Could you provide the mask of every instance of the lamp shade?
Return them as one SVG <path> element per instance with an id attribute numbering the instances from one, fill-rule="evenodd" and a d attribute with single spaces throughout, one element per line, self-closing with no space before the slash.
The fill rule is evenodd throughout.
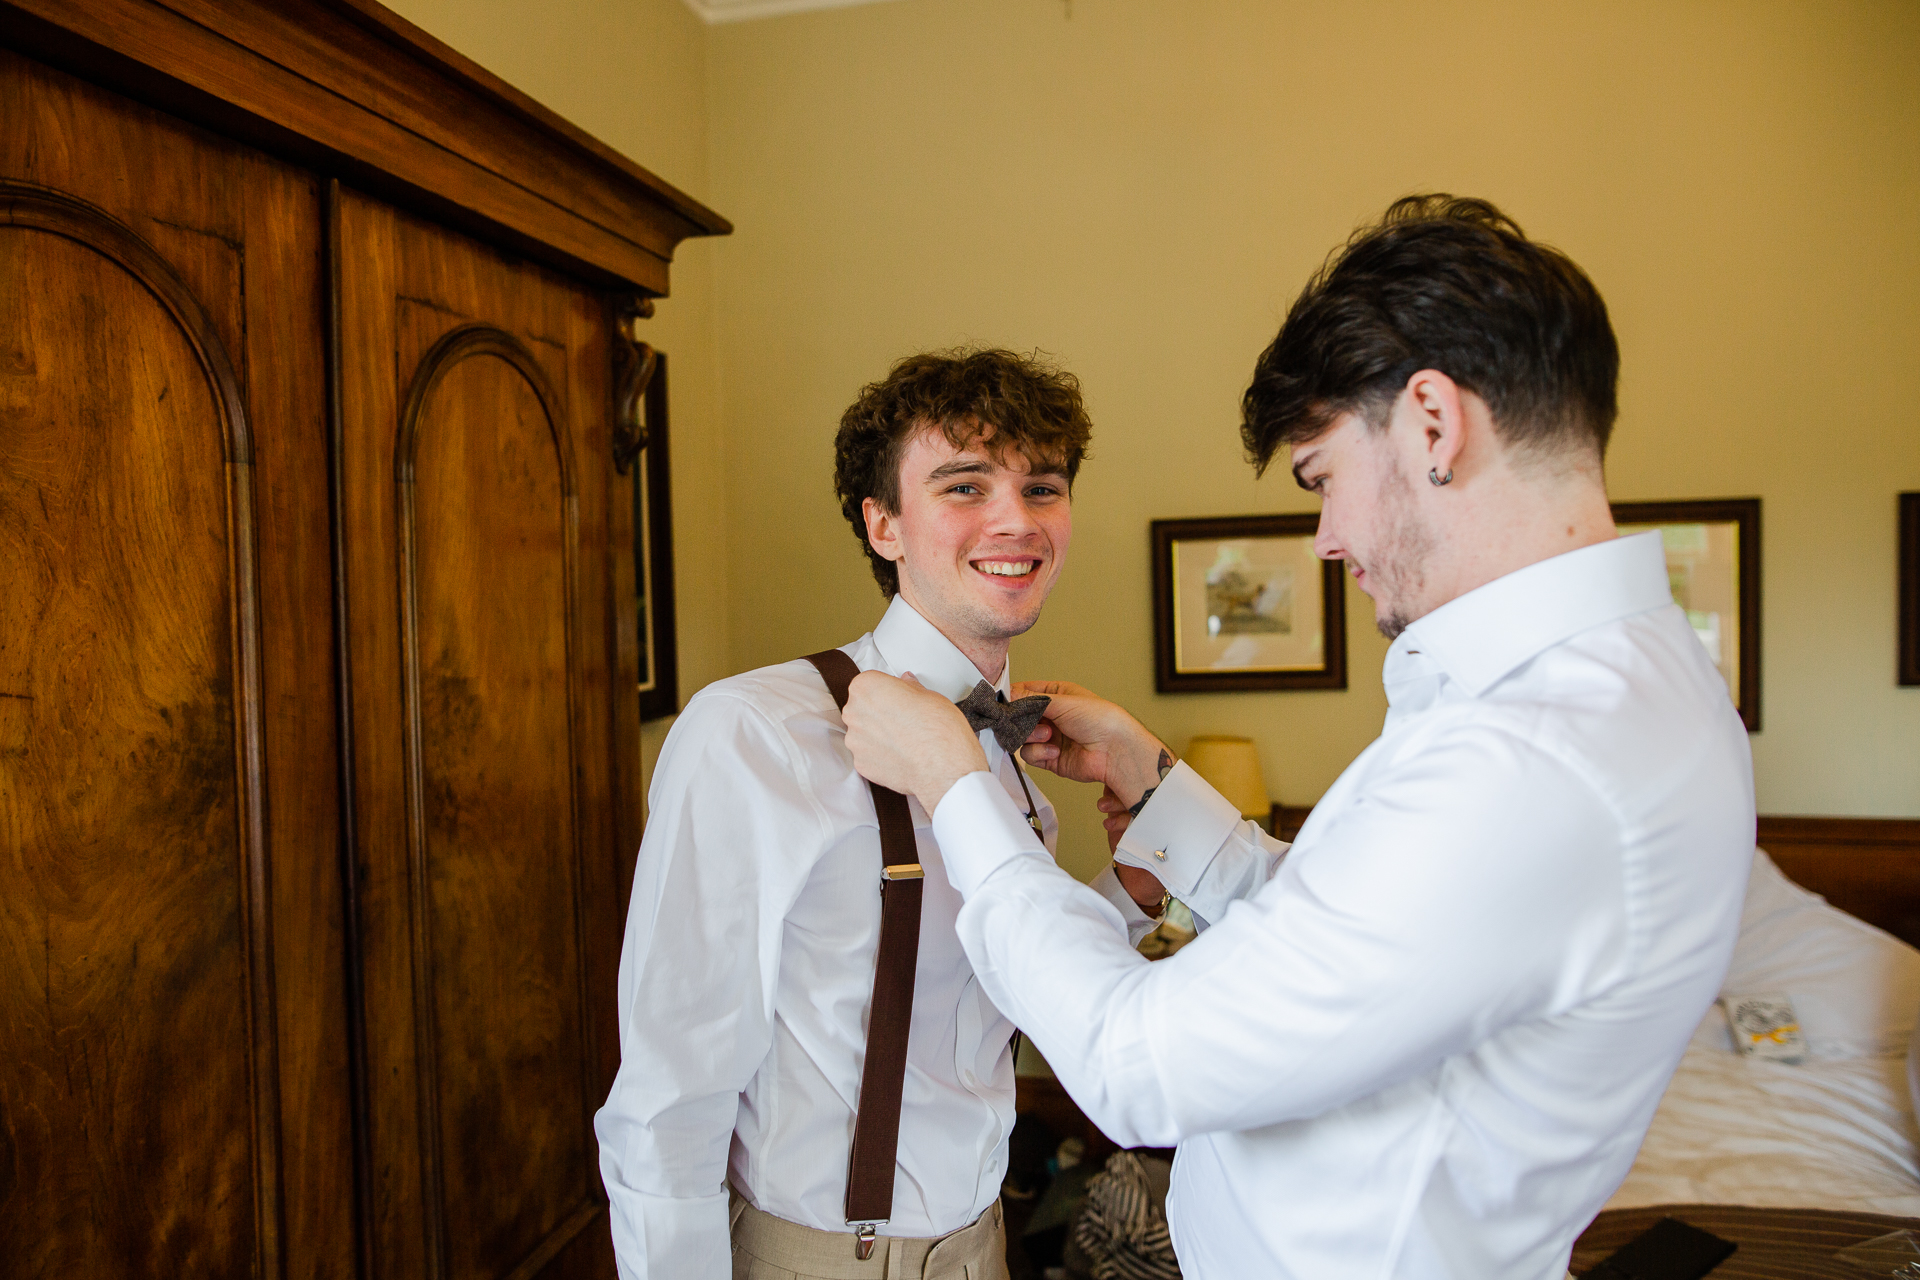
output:
<path id="1" fill-rule="evenodd" d="M 1237 808 L 1243 817 L 1264 819 L 1269 816 L 1271 808 L 1255 744 L 1251 738 L 1222 735 L 1199 735 L 1191 739 L 1185 759 L 1188 765 Z"/>

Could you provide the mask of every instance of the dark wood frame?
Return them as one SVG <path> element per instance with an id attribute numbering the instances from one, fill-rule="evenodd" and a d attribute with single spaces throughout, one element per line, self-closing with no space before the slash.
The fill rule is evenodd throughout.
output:
<path id="1" fill-rule="evenodd" d="M 1175 607 L 1171 556 L 1174 542 L 1205 539 L 1314 536 L 1319 518 L 1317 512 L 1151 521 L 1150 525 L 1156 689 L 1160 693 L 1346 689 L 1347 685 L 1345 620 L 1344 571 L 1338 561 L 1322 561 L 1322 592 L 1324 664 L 1320 670 L 1201 673 L 1176 671 Z"/>
<path id="2" fill-rule="evenodd" d="M 1612 503 L 1615 524 L 1735 523 L 1737 527 L 1738 579 L 1738 623 L 1740 630 L 1740 659 L 1735 702 L 1743 722 L 1750 733 L 1761 729 L 1761 498 L 1690 500 Z"/>
<path id="3" fill-rule="evenodd" d="M 677 675 L 677 644 L 672 529 L 667 378 L 667 356 L 657 352 L 654 372 L 644 394 L 646 443 L 633 470 L 635 515 L 633 535 L 641 662 L 639 697 L 641 720 L 646 721 L 676 715 L 680 709 Z"/>
<path id="4" fill-rule="evenodd" d="M 1920 492 L 1904 492 L 1899 495 L 1898 538 L 1898 577 L 1897 684 L 1907 687 L 1920 686 Z"/>
<path id="5" fill-rule="evenodd" d="M 729 233 L 730 222 L 373 0 L 278 0 L 273 4 L 235 5 L 213 0 L 90 0 L 0 0 L 0 44 L 177 116 L 592 283 L 664 297 L 674 248 L 685 237 Z"/>

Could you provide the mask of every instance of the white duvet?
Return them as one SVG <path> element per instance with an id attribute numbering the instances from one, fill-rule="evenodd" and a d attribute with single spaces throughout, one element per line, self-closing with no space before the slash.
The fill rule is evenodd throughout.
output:
<path id="1" fill-rule="evenodd" d="M 1683 1203 L 1840 1209 L 1920 1218 L 1920 1139 L 1909 1082 L 1909 1045 L 1920 1009 L 1920 952 L 1832 907 L 1785 878 L 1764 853 L 1757 853 L 1739 939 L 1724 995 L 1786 994 L 1793 1000 L 1812 1055 L 1801 1065 L 1738 1057 L 1719 1008 L 1708 1011 L 1664 1097 L 1636 1162 L 1607 1208 Z"/>
<path id="2" fill-rule="evenodd" d="M 1606 1208 L 1670 1204 L 1721 1204 L 1787 1208 L 1823 1208 L 1920 1217 L 1920 1135 L 1908 1093 L 1905 1054 L 1887 1054 L 1791 1065 L 1738 1057 L 1731 1050 L 1696 1045 L 1689 1050 L 1662 1101 L 1638 1159 Z"/>

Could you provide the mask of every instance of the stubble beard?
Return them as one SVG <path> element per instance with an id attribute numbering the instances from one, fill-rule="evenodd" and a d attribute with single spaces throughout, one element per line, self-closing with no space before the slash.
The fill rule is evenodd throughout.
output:
<path id="1" fill-rule="evenodd" d="M 963 603 L 956 611 L 960 616 L 954 620 L 975 637 L 997 641 L 1008 641 L 1028 631 L 1037 623 L 1044 601 L 1044 596 L 1025 617 L 1009 617 L 992 610 L 976 606 L 969 602 Z"/>
<path id="2" fill-rule="evenodd" d="M 1391 642 L 1426 611 L 1418 603 L 1425 590 L 1425 565 L 1436 543 L 1431 530 L 1419 515 L 1413 496 L 1414 490 L 1396 460 L 1391 461 L 1381 487 L 1382 534 L 1371 565 L 1366 567 L 1387 607 L 1375 617 L 1380 633 Z"/>

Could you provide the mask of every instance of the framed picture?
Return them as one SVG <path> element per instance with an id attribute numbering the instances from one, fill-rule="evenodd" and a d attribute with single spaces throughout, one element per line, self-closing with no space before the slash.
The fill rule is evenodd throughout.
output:
<path id="1" fill-rule="evenodd" d="M 1898 525 L 1898 684 L 1902 686 L 1920 686 L 1920 491 L 1899 494 Z"/>
<path id="2" fill-rule="evenodd" d="M 643 396 L 647 439 L 633 466 L 635 562 L 640 644 L 639 696 L 642 721 L 675 715 L 679 711 L 676 650 L 666 354 L 661 353 Z"/>
<path id="3" fill-rule="evenodd" d="M 1715 500 L 1613 503 L 1613 517 L 1622 535 L 1658 528 L 1662 538 L 1673 597 L 1686 614 L 1696 636 L 1726 681 L 1740 715 L 1749 732 L 1760 729 L 1760 661 L 1761 657 L 1760 562 L 1761 503 L 1759 498 Z"/>
<path id="4" fill-rule="evenodd" d="M 1339 561 L 1320 561 L 1311 549 L 1319 515 L 1317 513 L 1154 521 L 1150 525 L 1155 636 L 1156 689 L 1162 693 L 1345 688 L 1344 573 Z"/>

